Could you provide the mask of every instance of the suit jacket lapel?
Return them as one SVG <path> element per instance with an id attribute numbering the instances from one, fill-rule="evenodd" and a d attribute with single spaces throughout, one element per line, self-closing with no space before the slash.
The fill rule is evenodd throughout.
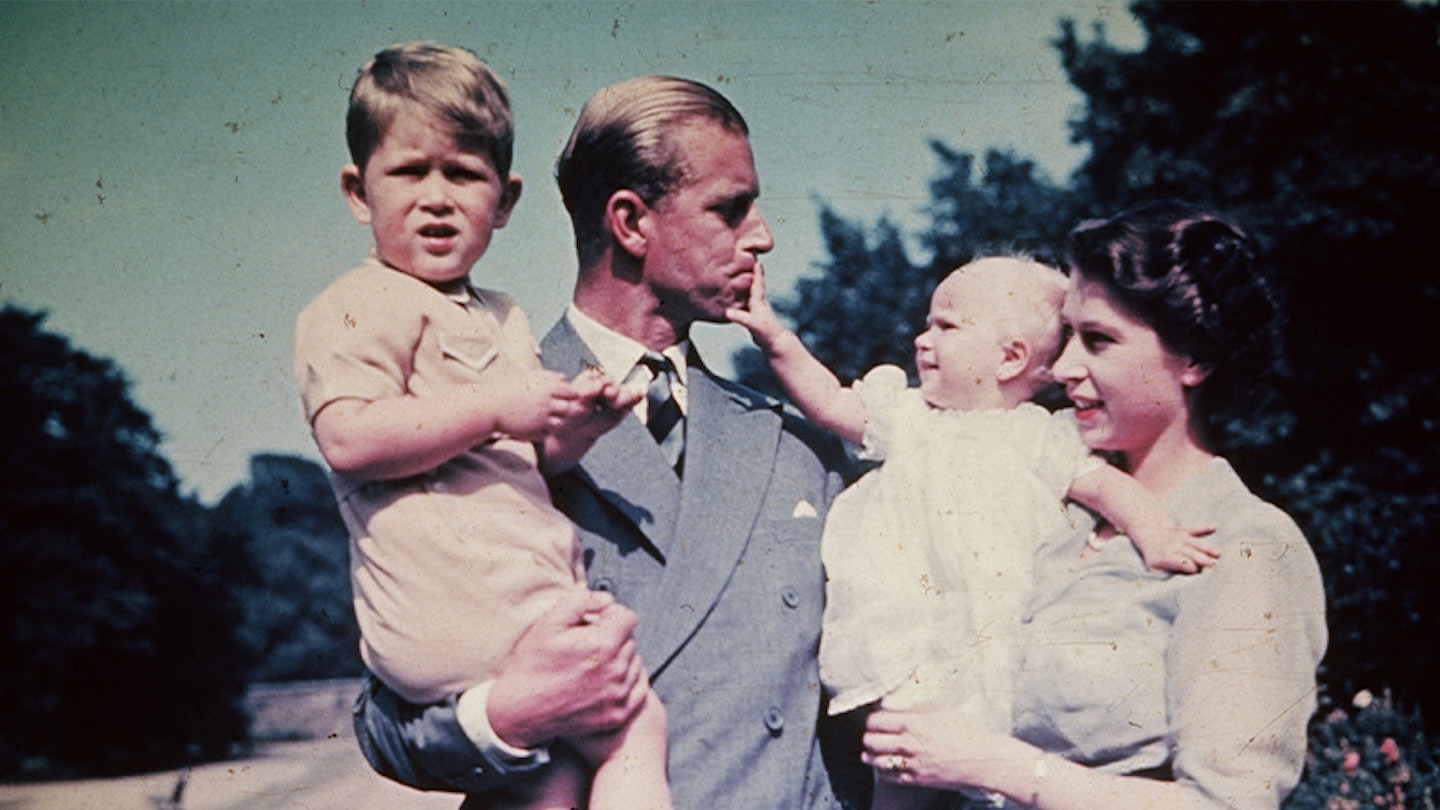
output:
<path id="1" fill-rule="evenodd" d="M 582 459 L 575 472 L 598 493 L 632 521 L 650 543 L 652 552 L 662 561 L 667 557 L 666 549 L 674 534 L 681 498 L 680 481 L 668 467 L 662 451 L 637 418 L 629 416 L 600 439 Z M 596 365 L 597 360 L 563 317 L 541 342 L 544 365 L 569 377 Z"/>
<path id="2" fill-rule="evenodd" d="M 663 567 L 657 584 L 632 605 L 642 618 L 636 629 L 637 644 L 650 674 L 657 675 L 708 615 L 733 574 L 747 546 L 769 485 L 781 430 L 779 403 L 722 383 L 698 362 L 692 362 L 688 375 L 684 487 L 666 464 L 662 451 L 638 419 L 630 416 L 601 438 L 579 463 L 576 473 L 602 497 L 627 516 L 643 534 Z M 596 364 L 596 359 L 563 317 L 541 342 L 544 365 L 570 376 Z"/>
<path id="3" fill-rule="evenodd" d="M 659 672 L 702 622 L 729 581 L 748 544 L 772 473 L 781 424 L 777 404 L 723 385 L 697 362 L 690 370 L 687 391 L 689 398 L 685 475 L 679 516 L 661 582 L 636 609 L 644 618 L 636 632 L 651 673 Z"/>

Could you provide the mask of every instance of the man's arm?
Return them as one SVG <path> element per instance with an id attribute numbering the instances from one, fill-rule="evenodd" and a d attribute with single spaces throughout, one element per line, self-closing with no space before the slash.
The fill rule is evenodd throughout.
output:
<path id="1" fill-rule="evenodd" d="M 494 680 L 481 685 L 488 692 L 482 702 L 484 733 L 466 727 L 459 705 L 468 695 L 429 705 L 412 705 L 372 678 L 356 703 L 354 720 L 360 747 L 373 768 L 386 777 L 418 789 L 484 793 L 523 777 L 544 764 L 546 758 L 525 752 L 556 740 L 612 731 L 627 723 L 644 701 L 649 684 L 634 648 L 634 614 L 605 594 L 583 591 L 567 596 L 523 634 Z M 488 737 L 499 744 L 477 744 Z"/>
<path id="2" fill-rule="evenodd" d="M 548 757 L 538 751 L 522 757 L 510 758 L 497 748 L 478 748 L 457 720 L 457 699 L 453 697 L 443 702 L 423 705 L 408 703 L 373 676 L 368 676 L 355 705 L 353 719 L 359 747 L 373 769 L 385 777 L 417 789 L 473 793 L 487 793 L 525 776 L 548 762 Z"/>

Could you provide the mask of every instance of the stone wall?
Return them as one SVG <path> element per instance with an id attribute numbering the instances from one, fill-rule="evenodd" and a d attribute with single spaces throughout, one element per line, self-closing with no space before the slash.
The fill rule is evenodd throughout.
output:
<path id="1" fill-rule="evenodd" d="M 333 680 L 254 685 L 247 692 L 246 707 L 250 717 L 250 734 L 253 741 L 304 740 L 353 735 L 350 712 L 361 686 L 358 679 Z"/>

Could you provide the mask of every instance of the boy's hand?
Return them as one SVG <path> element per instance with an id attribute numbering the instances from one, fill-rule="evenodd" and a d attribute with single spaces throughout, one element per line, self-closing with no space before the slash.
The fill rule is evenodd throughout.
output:
<path id="1" fill-rule="evenodd" d="M 1140 552 L 1148 570 L 1159 572 L 1170 572 L 1184 574 L 1194 574 L 1217 563 L 1220 551 L 1213 545 L 1200 539 L 1215 532 L 1214 527 L 1191 529 L 1169 526 L 1152 526 L 1141 530 L 1132 528 L 1129 535 L 1132 542 Z"/>
<path id="2" fill-rule="evenodd" d="M 585 407 L 580 400 L 580 393 L 557 372 L 542 369 L 520 375 L 504 383 L 506 387 L 497 391 L 500 401 L 497 429 L 506 435 L 523 441 L 536 442 L 542 441 L 567 420 L 572 418 Z"/>
<path id="3" fill-rule="evenodd" d="M 591 368 L 578 374 L 569 384 L 576 393 L 577 407 L 556 422 L 542 443 L 543 469 L 548 475 L 561 472 L 577 463 L 599 437 L 613 428 L 623 419 L 645 394 L 643 388 L 622 386 L 607 378 L 600 370 Z"/>
<path id="4" fill-rule="evenodd" d="M 602 407 L 620 411 L 622 416 L 645 396 L 645 385 L 623 386 L 608 378 L 600 368 L 590 367 L 577 374 L 570 382 L 577 392 L 578 398 L 587 405 L 585 410 L 590 411 Z"/>
<path id="5" fill-rule="evenodd" d="M 763 267 L 757 264 L 747 304 L 743 306 L 735 306 L 727 310 L 726 315 L 729 320 L 742 326 L 749 330 L 756 345 L 768 354 L 772 351 L 775 343 L 788 332 L 777 318 L 767 299 Z"/>

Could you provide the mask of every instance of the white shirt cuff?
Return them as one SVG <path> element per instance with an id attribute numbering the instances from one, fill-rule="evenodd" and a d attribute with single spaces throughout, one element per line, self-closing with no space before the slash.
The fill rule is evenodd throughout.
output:
<path id="1" fill-rule="evenodd" d="M 494 756 L 509 766 L 536 767 L 549 762 L 549 753 L 546 747 L 531 749 L 518 748 L 503 741 L 494 730 L 488 719 L 488 698 L 495 681 L 487 680 L 462 692 L 456 700 L 456 719 L 467 736 L 480 751 Z"/>

